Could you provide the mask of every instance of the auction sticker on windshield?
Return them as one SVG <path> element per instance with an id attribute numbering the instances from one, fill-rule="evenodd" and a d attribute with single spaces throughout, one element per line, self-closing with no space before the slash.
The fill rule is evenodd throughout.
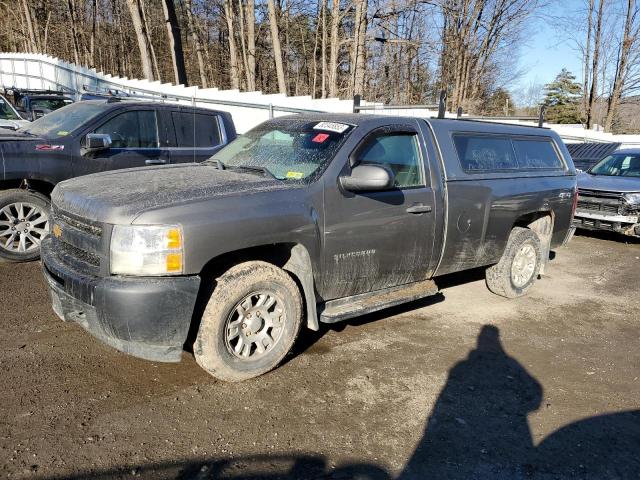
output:
<path id="1" fill-rule="evenodd" d="M 334 132 L 339 133 L 344 133 L 351 125 L 334 122 L 320 122 L 312 128 L 315 130 L 321 130 Z"/>

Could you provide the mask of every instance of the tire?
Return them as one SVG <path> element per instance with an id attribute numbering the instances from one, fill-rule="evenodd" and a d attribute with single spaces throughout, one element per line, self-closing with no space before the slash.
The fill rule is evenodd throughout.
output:
<path id="1" fill-rule="evenodd" d="M 204 312 L 194 346 L 194 355 L 198 364 L 211 375 L 224 381 L 237 382 L 261 375 L 277 367 L 291 349 L 299 332 L 302 318 L 302 299 L 297 285 L 285 271 L 271 264 L 260 261 L 250 261 L 232 267 L 219 278 Z"/>
<path id="2" fill-rule="evenodd" d="M 511 232 L 504 252 L 499 262 L 486 270 L 486 283 L 489 290 L 498 295 L 509 298 L 516 298 L 526 294 L 538 277 L 542 262 L 541 244 L 538 235 L 528 228 L 514 227 Z"/>
<path id="3" fill-rule="evenodd" d="M 24 262 L 38 259 L 40 255 L 40 241 L 49 233 L 50 207 L 50 202 L 47 197 L 37 192 L 23 189 L 13 189 L 0 192 L 0 259 L 16 262 Z"/>

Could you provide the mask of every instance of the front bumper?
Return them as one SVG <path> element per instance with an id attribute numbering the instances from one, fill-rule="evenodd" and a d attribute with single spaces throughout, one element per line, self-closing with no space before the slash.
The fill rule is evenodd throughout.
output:
<path id="1" fill-rule="evenodd" d="M 121 277 L 117 276 L 99 277 L 86 275 L 65 263 L 62 255 L 56 252 L 54 239 L 50 237 L 42 241 L 41 252 L 43 271 L 49 287 L 53 309 L 62 320 L 76 322 L 100 340 L 122 352 L 141 358 L 154 361 L 175 362 L 180 360 L 183 346 L 188 334 L 200 284 L 199 276 L 171 277 Z"/>
<path id="2" fill-rule="evenodd" d="M 599 230 L 612 231 L 632 236 L 640 236 L 640 218 L 637 214 L 633 215 L 622 215 L 610 213 L 585 211 L 579 209 L 575 212 L 573 226 L 579 228 L 591 230 Z"/>

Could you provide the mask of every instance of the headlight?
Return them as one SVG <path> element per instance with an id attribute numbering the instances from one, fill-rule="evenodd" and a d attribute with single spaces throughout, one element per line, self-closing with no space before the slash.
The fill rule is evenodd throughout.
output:
<path id="1" fill-rule="evenodd" d="M 135 275 L 173 275 L 182 273 L 184 260 L 183 249 L 183 238 L 181 226 L 114 226 L 112 233 L 110 248 L 110 270 L 112 274 Z"/>
<path id="2" fill-rule="evenodd" d="M 640 206 L 640 193 L 628 193 L 623 195 L 623 198 L 626 204 L 633 206 Z"/>

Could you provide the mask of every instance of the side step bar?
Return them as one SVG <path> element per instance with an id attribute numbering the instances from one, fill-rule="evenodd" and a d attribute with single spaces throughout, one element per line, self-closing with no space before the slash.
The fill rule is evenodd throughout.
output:
<path id="1" fill-rule="evenodd" d="M 334 323 L 351 318 L 409 302 L 435 294 L 439 291 L 433 279 L 404 285 L 335 300 L 328 301 L 323 305 L 318 306 L 320 317 L 320 321 L 324 323 Z"/>

